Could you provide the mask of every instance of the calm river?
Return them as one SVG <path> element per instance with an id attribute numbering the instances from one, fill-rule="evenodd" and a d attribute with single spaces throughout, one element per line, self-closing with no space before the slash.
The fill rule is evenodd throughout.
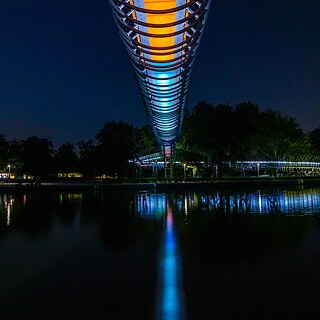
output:
<path id="1" fill-rule="evenodd" d="M 320 188 L 301 188 L 280 189 L 212 189 L 156 191 L 136 190 L 66 193 L 47 191 L 21 193 L 0 193 L 0 319 L 57 319 L 61 318 L 78 319 L 262 319 L 320 319 Z"/>

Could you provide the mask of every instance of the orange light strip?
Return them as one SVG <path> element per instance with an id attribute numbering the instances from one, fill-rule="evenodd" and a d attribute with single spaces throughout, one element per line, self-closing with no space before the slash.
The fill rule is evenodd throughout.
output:
<path id="1" fill-rule="evenodd" d="M 156 10 L 164 10 L 176 7 L 176 0 L 144 0 L 145 9 Z M 146 14 L 146 19 L 147 23 L 158 24 L 164 24 L 171 23 L 176 21 L 176 15 L 174 11 L 173 13 L 159 14 Z M 174 45 L 174 36 L 170 36 L 172 37 L 158 38 L 149 37 L 150 45 L 151 46 L 160 48 Z M 173 33 L 175 30 L 175 25 L 170 27 L 158 28 L 152 27 L 148 27 L 148 32 L 151 34 L 159 34 L 163 35 Z M 152 55 L 152 59 L 155 61 L 162 61 L 169 60 L 174 58 L 174 54 L 165 54 L 171 50 L 162 50 L 163 56 L 156 55 Z"/>

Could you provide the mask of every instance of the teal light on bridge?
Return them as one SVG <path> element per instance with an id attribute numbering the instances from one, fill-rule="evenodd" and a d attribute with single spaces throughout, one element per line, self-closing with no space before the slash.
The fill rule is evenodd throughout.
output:
<path id="1" fill-rule="evenodd" d="M 203 31 L 211 0 L 109 0 L 115 20 L 119 28 L 119 32 L 128 52 L 152 128 L 160 145 L 166 148 L 172 148 L 180 134 L 189 84 L 195 57 Z"/>

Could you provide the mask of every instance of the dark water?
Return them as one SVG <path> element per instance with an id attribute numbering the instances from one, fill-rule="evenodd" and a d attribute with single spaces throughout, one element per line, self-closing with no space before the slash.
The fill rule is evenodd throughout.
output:
<path id="1" fill-rule="evenodd" d="M 63 317 L 74 319 L 274 319 L 320 319 L 320 188 L 301 188 L 297 189 L 225 190 L 207 189 L 190 191 L 178 190 L 166 192 L 134 191 L 113 191 L 72 193 L 44 192 L 0 194 L 0 295 L 1 319 L 55 319 Z"/>

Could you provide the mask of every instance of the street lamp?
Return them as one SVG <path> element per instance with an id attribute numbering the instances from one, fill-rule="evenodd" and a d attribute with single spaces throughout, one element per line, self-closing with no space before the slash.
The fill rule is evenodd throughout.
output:
<path id="1" fill-rule="evenodd" d="M 184 162 L 183 166 L 184 170 L 184 181 L 186 178 L 186 165 Z"/>
<path id="2" fill-rule="evenodd" d="M 261 164 L 257 163 L 257 175 L 259 178 L 259 171 L 260 165 Z"/>
<path id="3" fill-rule="evenodd" d="M 11 166 L 10 165 L 6 166 L 8 167 L 8 178 L 10 181 L 11 170 Z"/>

